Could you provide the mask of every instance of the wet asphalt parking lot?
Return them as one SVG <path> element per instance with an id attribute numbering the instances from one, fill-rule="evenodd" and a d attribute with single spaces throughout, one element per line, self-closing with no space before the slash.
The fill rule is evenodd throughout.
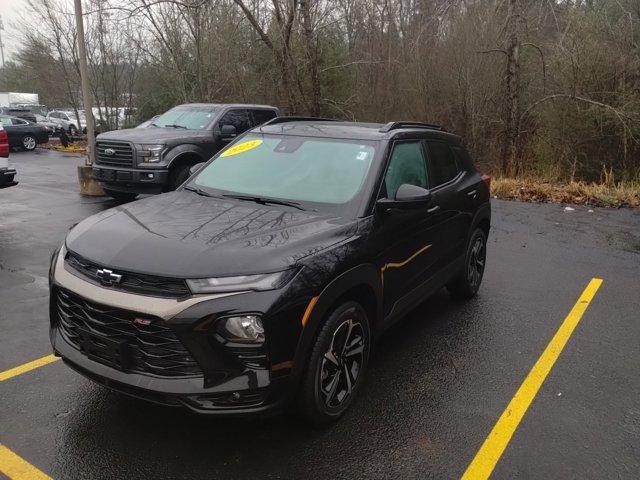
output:
<path id="1" fill-rule="evenodd" d="M 444 291 L 429 299 L 382 339 L 371 361 L 364 389 L 348 414 L 338 424 L 319 430 L 287 417 L 248 421 L 217 420 L 147 403 L 112 392 L 80 376 L 58 361 L 0 382 L 0 446 L 55 479 L 212 478 L 335 479 L 460 478 L 519 387 L 591 279 L 602 278 L 602 284 L 499 459 L 491 478 L 612 478 L 637 479 L 640 472 L 640 211 L 579 207 L 566 212 L 563 205 L 541 205 L 493 200 L 494 215 L 484 282 L 477 298 L 467 302 L 454 302 Z M 52 353 L 48 338 L 48 302 L 47 275 L 49 253 L 61 243 L 69 227 L 91 214 L 116 205 L 108 199 L 81 197 L 77 192 L 76 157 L 39 149 L 35 153 L 13 152 L 10 160 L 17 169 L 20 185 L 0 191 L 0 373 Z M 8 472 L 7 455 L 0 454 L 0 472 Z"/>

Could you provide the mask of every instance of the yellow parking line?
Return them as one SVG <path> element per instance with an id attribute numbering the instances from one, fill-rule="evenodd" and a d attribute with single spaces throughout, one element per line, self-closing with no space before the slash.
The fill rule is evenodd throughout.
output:
<path id="1" fill-rule="evenodd" d="M 51 478 L 1 444 L 0 445 L 0 472 L 12 480 L 51 480 Z"/>
<path id="2" fill-rule="evenodd" d="M 38 359 L 8 370 L 0 372 L 0 382 L 7 380 L 11 378 L 28 372 L 35 369 L 56 361 L 60 358 L 53 355 L 48 355 Z"/>
<path id="3" fill-rule="evenodd" d="M 593 278 L 585 289 L 572 309 L 533 367 L 502 414 L 463 475 L 462 480 L 470 480 L 487 479 L 491 474 L 523 417 L 542 384 L 552 368 L 602 283 L 601 279 Z"/>

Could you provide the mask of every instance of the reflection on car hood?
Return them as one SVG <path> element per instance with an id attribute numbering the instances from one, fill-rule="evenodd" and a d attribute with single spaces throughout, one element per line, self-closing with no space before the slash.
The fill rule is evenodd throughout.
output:
<path id="1" fill-rule="evenodd" d="M 67 238 L 67 247 L 78 254 L 99 264 L 122 270 L 182 278 L 232 275 L 276 271 L 285 269 L 304 257 L 322 250 L 353 235 L 356 230 L 356 222 L 321 213 L 292 210 L 286 207 L 266 206 L 250 202 L 225 200 L 200 196 L 194 192 L 179 191 L 148 198 L 108 210 L 88 218 L 72 229 Z"/>
<path id="2" fill-rule="evenodd" d="M 185 142 L 191 139 L 201 139 L 212 134 L 205 130 L 192 130 L 177 128 L 165 128 L 149 126 L 151 127 L 141 129 L 135 128 L 111 131 L 103 133 L 97 136 L 97 141 L 105 140 L 122 141 L 128 141 L 134 143 L 144 143 L 148 144 L 161 143 L 172 140 L 178 140 Z"/>

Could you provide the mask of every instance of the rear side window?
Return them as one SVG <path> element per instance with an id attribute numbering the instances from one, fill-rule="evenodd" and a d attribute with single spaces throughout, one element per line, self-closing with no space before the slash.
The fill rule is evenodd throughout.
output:
<path id="1" fill-rule="evenodd" d="M 0 122 L 5 126 L 14 124 L 10 118 L 6 117 L 0 117 Z"/>
<path id="2" fill-rule="evenodd" d="M 457 164 L 454 156 L 451 150 L 447 144 L 442 142 L 428 142 L 431 171 L 432 187 L 435 187 L 448 182 L 457 176 L 459 172 L 459 168 Z"/>
<path id="3" fill-rule="evenodd" d="M 249 117 L 247 110 L 231 110 L 225 113 L 218 123 L 220 128 L 225 125 L 233 125 L 236 129 L 236 133 L 239 134 L 244 132 L 250 128 Z"/>
<path id="4" fill-rule="evenodd" d="M 398 188 L 403 184 L 409 184 L 422 187 L 427 189 L 427 178 L 426 169 L 421 142 L 403 142 L 395 145 L 390 158 L 385 178 L 386 198 L 390 199 L 394 199 Z"/>
<path id="5" fill-rule="evenodd" d="M 271 110 L 252 110 L 253 117 L 255 126 L 261 125 L 266 122 L 276 117 L 276 113 Z"/>

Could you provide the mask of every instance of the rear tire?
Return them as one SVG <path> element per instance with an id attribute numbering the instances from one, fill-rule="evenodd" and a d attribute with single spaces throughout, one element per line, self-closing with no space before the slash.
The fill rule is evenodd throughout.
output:
<path id="1" fill-rule="evenodd" d="M 26 135 L 22 137 L 22 142 L 21 140 L 22 148 L 26 151 L 32 151 L 36 148 L 37 144 L 37 139 L 32 135 Z"/>
<path id="2" fill-rule="evenodd" d="M 136 193 L 122 192 L 108 189 L 103 187 L 105 194 L 111 197 L 119 203 L 123 203 L 133 201 L 139 195 Z"/>
<path id="3" fill-rule="evenodd" d="M 472 234 L 468 244 L 465 259 L 464 267 L 458 276 L 447 285 L 447 288 L 453 296 L 466 299 L 471 298 L 476 295 L 481 284 L 486 263 L 486 235 L 482 229 L 478 228 Z"/>
<path id="4" fill-rule="evenodd" d="M 366 312 L 358 302 L 349 301 L 342 304 L 332 311 L 321 327 L 311 352 L 298 399 L 298 411 L 306 420 L 319 425 L 326 424 L 336 421 L 345 413 L 360 389 L 366 370 L 370 349 L 370 328 Z"/>

